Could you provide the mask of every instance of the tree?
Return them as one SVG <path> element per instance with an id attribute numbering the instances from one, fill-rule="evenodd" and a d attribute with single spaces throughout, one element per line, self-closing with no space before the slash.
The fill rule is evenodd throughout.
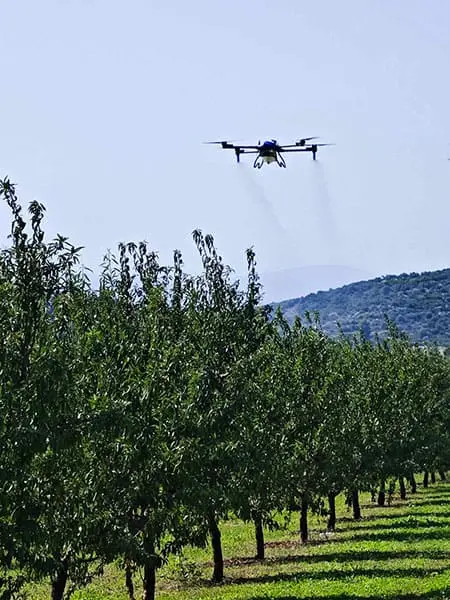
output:
<path id="1" fill-rule="evenodd" d="M 51 243 L 46 243 L 42 225 L 44 207 L 36 202 L 30 204 L 30 233 L 13 186 L 7 178 L 0 183 L 0 192 L 12 211 L 11 247 L 2 251 L 0 258 L 1 319 L 4 339 L 0 352 L 2 373 L 0 399 L 3 418 L 0 445 L 2 449 L 1 504 L 2 508 L 0 537 L 2 548 L 1 568 L 18 573 L 17 577 L 3 576 L 4 597 L 9 597 L 13 588 L 31 577 L 52 576 L 52 599 L 62 598 L 72 555 L 73 579 L 80 577 L 87 547 L 76 543 L 80 524 L 78 495 L 71 496 L 69 490 L 74 481 L 76 489 L 81 482 L 75 452 L 79 431 L 77 419 L 78 400 L 74 391 L 74 352 L 67 307 L 68 298 L 84 289 L 85 281 L 76 268 L 80 248 L 75 248 L 61 235 Z"/>

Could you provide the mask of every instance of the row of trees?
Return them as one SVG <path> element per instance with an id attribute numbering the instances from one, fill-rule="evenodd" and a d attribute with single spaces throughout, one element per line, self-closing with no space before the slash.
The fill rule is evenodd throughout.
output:
<path id="1" fill-rule="evenodd" d="M 50 578 L 52 600 L 59 600 L 100 572 L 105 564 L 120 559 L 130 599 L 134 598 L 133 573 L 138 566 L 143 574 L 143 600 L 154 599 L 157 568 L 171 555 L 190 545 L 205 546 L 210 539 L 214 556 L 214 581 L 224 578 L 219 522 L 230 514 L 254 521 L 258 557 L 264 558 L 264 526 L 270 526 L 277 511 L 299 510 L 302 542 L 308 539 L 307 514 L 328 497 L 329 527 L 335 526 L 334 497 L 343 490 L 350 495 L 358 518 L 358 490 L 378 488 L 381 500 L 389 478 L 399 478 L 403 495 L 405 478 L 413 479 L 414 470 L 445 471 L 450 465 L 449 361 L 436 350 L 414 346 L 392 326 L 390 338 L 374 344 L 361 337 L 330 339 L 313 318 L 291 324 L 262 304 L 253 250 L 247 250 L 248 280 L 243 291 L 217 253 L 212 237 L 193 232 L 202 265 L 200 276 L 185 274 L 181 254 L 175 251 L 172 267 L 163 266 L 145 243 L 120 245 L 118 257 L 107 255 L 96 291 L 78 265 L 78 250 L 62 237 L 47 243 L 42 226 L 44 207 L 33 201 L 28 224 L 9 180 L 1 181 L 0 192 L 12 211 L 11 245 L 0 253 L 0 458 L 0 591 L 4 600 L 14 598 L 25 582 Z"/>

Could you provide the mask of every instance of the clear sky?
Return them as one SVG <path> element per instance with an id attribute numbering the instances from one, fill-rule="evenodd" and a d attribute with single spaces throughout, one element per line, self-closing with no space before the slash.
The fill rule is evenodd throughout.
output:
<path id="1" fill-rule="evenodd" d="M 167 262 L 174 248 L 182 249 L 188 269 L 197 264 L 191 234 L 194 227 L 213 234 L 226 261 L 240 271 L 246 246 L 255 246 L 261 272 L 311 265 L 345 265 L 374 275 L 435 269 L 449 267 L 450 111 L 448 75 L 450 3 L 440 0 L 311 0 L 158 0 L 0 0 L 0 74 L 0 176 L 9 175 L 16 184 L 23 203 L 35 198 L 47 206 L 49 234 L 67 234 L 76 245 L 85 245 L 84 263 L 95 268 L 107 248 L 114 249 L 118 241 L 147 239 Z M 287 170 L 272 165 L 253 171 L 250 156 L 237 166 L 232 152 L 201 144 L 205 140 L 230 138 L 249 143 L 270 137 L 287 144 L 310 134 L 337 144 L 322 150 L 315 165 L 309 154 L 287 155 Z M 3 242 L 9 227 L 8 212 L 0 206 L 0 235 Z"/>

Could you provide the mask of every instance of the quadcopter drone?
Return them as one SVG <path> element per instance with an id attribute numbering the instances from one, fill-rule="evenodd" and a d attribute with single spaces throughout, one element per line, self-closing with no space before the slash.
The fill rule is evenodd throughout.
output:
<path id="1" fill-rule="evenodd" d="M 318 138 L 314 137 L 310 137 L 301 139 L 294 144 L 286 145 L 280 145 L 275 139 L 265 141 L 261 144 L 259 141 L 257 145 L 236 145 L 227 141 L 221 141 L 205 142 L 209 144 L 216 144 L 221 145 L 223 149 L 234 149 L 237 161 L 239 164 L 241 154 L 257 154 L 254 162 L 253 167 L 260 169 L 264 163 L 269 164 L 275 162 L 281 167 L 286 168 L 286 163 L 282 154 L 286 152 L 311 152 L 314 161 L 320 146 L 334 145 L 333 144 L 315 143 L 307 143 Z"/>

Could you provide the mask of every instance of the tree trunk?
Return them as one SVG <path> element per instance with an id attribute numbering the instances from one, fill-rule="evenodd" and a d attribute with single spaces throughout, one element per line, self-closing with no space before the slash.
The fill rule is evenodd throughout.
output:
<path id="1" fill-rule="evenodd" d="M 143 591 L 142 600 L 155 600 L 156 574 L 156 569 L 154 560 L 148 560 L 144 566 Z"/>
<path id="2" fill-rule="evenodd" d="M 329 531 L 333 531 L 335 530 L 336 522 L 336 512 L 335 495 L 334 493 L 330 493 L 329 495 L 328 493 L 329 511 L 329 516 L 327 524 L 327 530 Z"/>
<path id="3" fill-rule="evenodd" d="M 352 506 L 352 493 L 351 491 L 347 491 L 345 501 L 347 507 L 349 510 Z"/>
<path id="4" fill-rule="evenodd" d="M 360 520 L 361 518 L 361 511 L 359 501 L 359 496 L 358 489 L 354 489 L 352 492 L 352 500 L 353 512 L 353 516 L 355 520 Z"/>
<path id="5" fill-rule="evenodd" d="M 65 558 L 60 564 L 51 582 L 51 600 L 62 600 L 63 598 L 68 576 L 68 563 Z"/>
<path id="6" fill-rule="evenodd" d="M 431 472 L 430 479 L 431 477 L 431 482 L 432 484 L 436 483 L 436 481 L 435 472 L 433 472 L 435 471 Z"/>
<path id="7" fill-rule="evenodd" d="M 135 600 L 134 591 L 133 576 L 132 578 L 133 572 L 130 560 L 126 560 L 125 571 L 125 585 L 128 593 L 129 599 L 130 600 Z"/>
<path id="8" fill-rule="evenodd" d="M 300 520 L 300 532 L 301 542 L 305 545 L 308 541 L 308 523 L 307 519 L 308 503 L 306 495 L 302 495 L 301 503 Z"/>
<path id="9" fill-rule="evenodd" d="M 405 477 L 401 476 L 399 478 L 400 497 L 403 500 L 407 499 L 406 498 L 406 490 L 404 478 Z"/>
<path id="10" fill-rule="evenodd" d="M 378 506 L 385 506 L 385 495 L 386 497 L 385 490 L 385 483 L 384 478 L 381 482 L 380 489 L 379 491 L 377 500 Z"/>
<path id="11" fill-rule="evenodd" d="M 145 560 L 143 572 L 143 589 L 142 600 L 155 600 L 156 576 L 156 568 L 157 564 L 156 562 L 155 547 L 152 539 L 146 536 L 144 539 L 144 549 L 147 555 Z"/>
<path id="12" fill-rule="evenodd" d="M 264 534 L 261 515 L 257 515 L 254 519 L 255 528 L 256 548 L 256 558 L 264 561 L 265 555 Z"/>
<path id="13" fill-rule="evenodd" d="M 425 471 L 424 473 L 423 482 L 423 486 L 424 488 L 428 488 L 429 480 L 429 475 L 428 471 Z"/>
<path id="14" fill-rule="evenodd" d="M 214 567 L 212 579 L 213 582 L 218 583 L 222 581 L 224 576 L 223 553 L 222 554 L 221 535 L 214 513 L 212 511 L 209 516 L 209 528 L 213 553 Z"/>
<path id="15" fill-rule="evenodd" d="M 411 493 L 414 494 L 417 492 L 417 484 L 415 478 L 414 473 L 411 473 L 409 479 L 411 487 Z"/>
<path id="16" fill-rule="evenodd" d="M 439 474 L 441 481 L 446 481 L 446 476 L 445 471 L 441 470 L 439 470 Z"/>
<path id="17" fill-rule="evenodd" d="M 300 508 L 300 540 L 302 544 L 308 544 L 308 500 L 305 493 L 302 495 L 302 500 Z"/>

